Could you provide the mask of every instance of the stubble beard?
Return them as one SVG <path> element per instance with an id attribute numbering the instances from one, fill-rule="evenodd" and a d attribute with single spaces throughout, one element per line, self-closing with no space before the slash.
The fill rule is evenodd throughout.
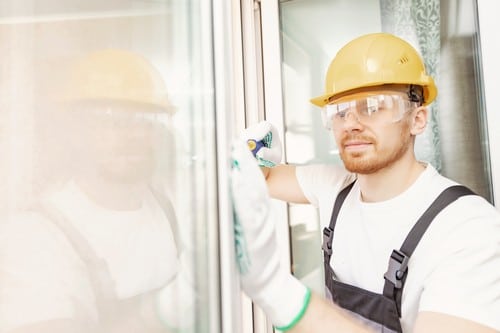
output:
<path id="1" fill-rule="evenodd" d="M 340 151 L 340 156 L 346 169 L 352 173 L 361 174 L 372 174 L 377 172 L 392 165 L 398 161 L 407 153 L 411 146 L 411 136 L 403 129 L 400 135 L 397 139 L 401 144 L 390 151 L 385 150 L 379 151 L 376 139 L 360 136 L 352 136 L 344 138 L 343 140 L 352 139 L 354 138 L 361 139 L 371 142 L 374 149 L 370 152 L 347 152 L 342 148 Z"/>

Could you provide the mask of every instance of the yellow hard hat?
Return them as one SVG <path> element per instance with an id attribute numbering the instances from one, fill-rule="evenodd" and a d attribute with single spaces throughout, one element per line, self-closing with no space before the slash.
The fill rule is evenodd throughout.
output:
<path id="1" fill-rule="evenodd" d="M 373 33 L 356 38 L 344 46 L 337 54 L 330 64 L 326 76 L 325 94 L 311 99 L 311 103 L 321 107 L 325 106 L 337 96 L 355 89 L 379 86 L 389 84 L 400 84 L 417 85 L 423 87 L 423 105 L 428 105 L 434 100 L 437 94 L 437 88 L 431 76 L 427 75 L 423 61 L 417 51 L 407 42 L 393 35 L 386 33 Z"/>
<path id="2" fill-rule="evenodd" d="M 106 49 L 92 52 L 72 65 L 69 72 L 69 81 L 66 87 L 67 94 L 65 100 L 72 102 L 100 100 L 122 102 L 130 102 L 150 105 L 154 107 L 168 110 L 172 109 L 168 99 L 166 87 L 162 76 L 146 58 L 129 51 L 117 49 Z"/>

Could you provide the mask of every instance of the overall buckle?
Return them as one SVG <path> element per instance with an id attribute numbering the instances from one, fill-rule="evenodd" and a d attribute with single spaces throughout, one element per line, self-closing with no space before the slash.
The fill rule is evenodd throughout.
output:
<path id="1" fill-rule="evenodd" d="M 323 240 L 322 249 L 326 255 L 331 255 L 332 253 L 332 246 L 333 230 L 329 227 L 325 227 L 323 230 Z"/>
<path id="2" fill-rule="evenodd" d="M 402 288 L 403 283 L 402 281 L 404 277 L 408 267 L 409 256 L 408 256 L 399 250 L 393 250 L 389 260 L 388 271 L 384 274 L 384 278 L 389 281 L 398 289 Z"/>

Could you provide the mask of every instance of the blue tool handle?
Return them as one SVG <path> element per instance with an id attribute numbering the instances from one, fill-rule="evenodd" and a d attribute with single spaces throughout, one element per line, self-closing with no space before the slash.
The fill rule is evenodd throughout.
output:
<path id="1" fill-rule="evenodd" d="M 258 141 L 251 139 L 250 138 L 247 142 L 248 147 L 251 151 L 255 158 L 257 153 L 262 147 L 265 147 L 265 145 L 263 141 Z"/>

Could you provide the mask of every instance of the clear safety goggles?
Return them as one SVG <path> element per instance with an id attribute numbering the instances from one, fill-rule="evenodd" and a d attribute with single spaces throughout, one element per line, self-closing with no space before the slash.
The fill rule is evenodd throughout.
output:
<path id="1" fill-rule="evenodd" d="M 151 125 L 168 123 L 170 119 L 170 111 L 153 105 L 142 104 L 130 102 L 98 101 L 84 101 L 71 104 L 71 110 L 77 112 L 69 113 L 68 117 L 73 115 L 74 119 L 95 124 L 106 125 L 110 127 L 127 127 L 142 124 Z"/>
<path id="2" fill-rule="evenodd" d="M 326 105 L 322 110 L 322 116 L 325 127 L 329 130 L 336 127 L 342 126 L 351 115 L 355 120 L 365 125 L 369 125 L 387 123 L 394 123 L 400 121 L 406 112 L 418 107 L 419 103 L 408 100 L 406 94 L 388 93 L 381 94 L 372 94 L 360 95 L 353 99 L 353 96 L 339 99 Z"/>

